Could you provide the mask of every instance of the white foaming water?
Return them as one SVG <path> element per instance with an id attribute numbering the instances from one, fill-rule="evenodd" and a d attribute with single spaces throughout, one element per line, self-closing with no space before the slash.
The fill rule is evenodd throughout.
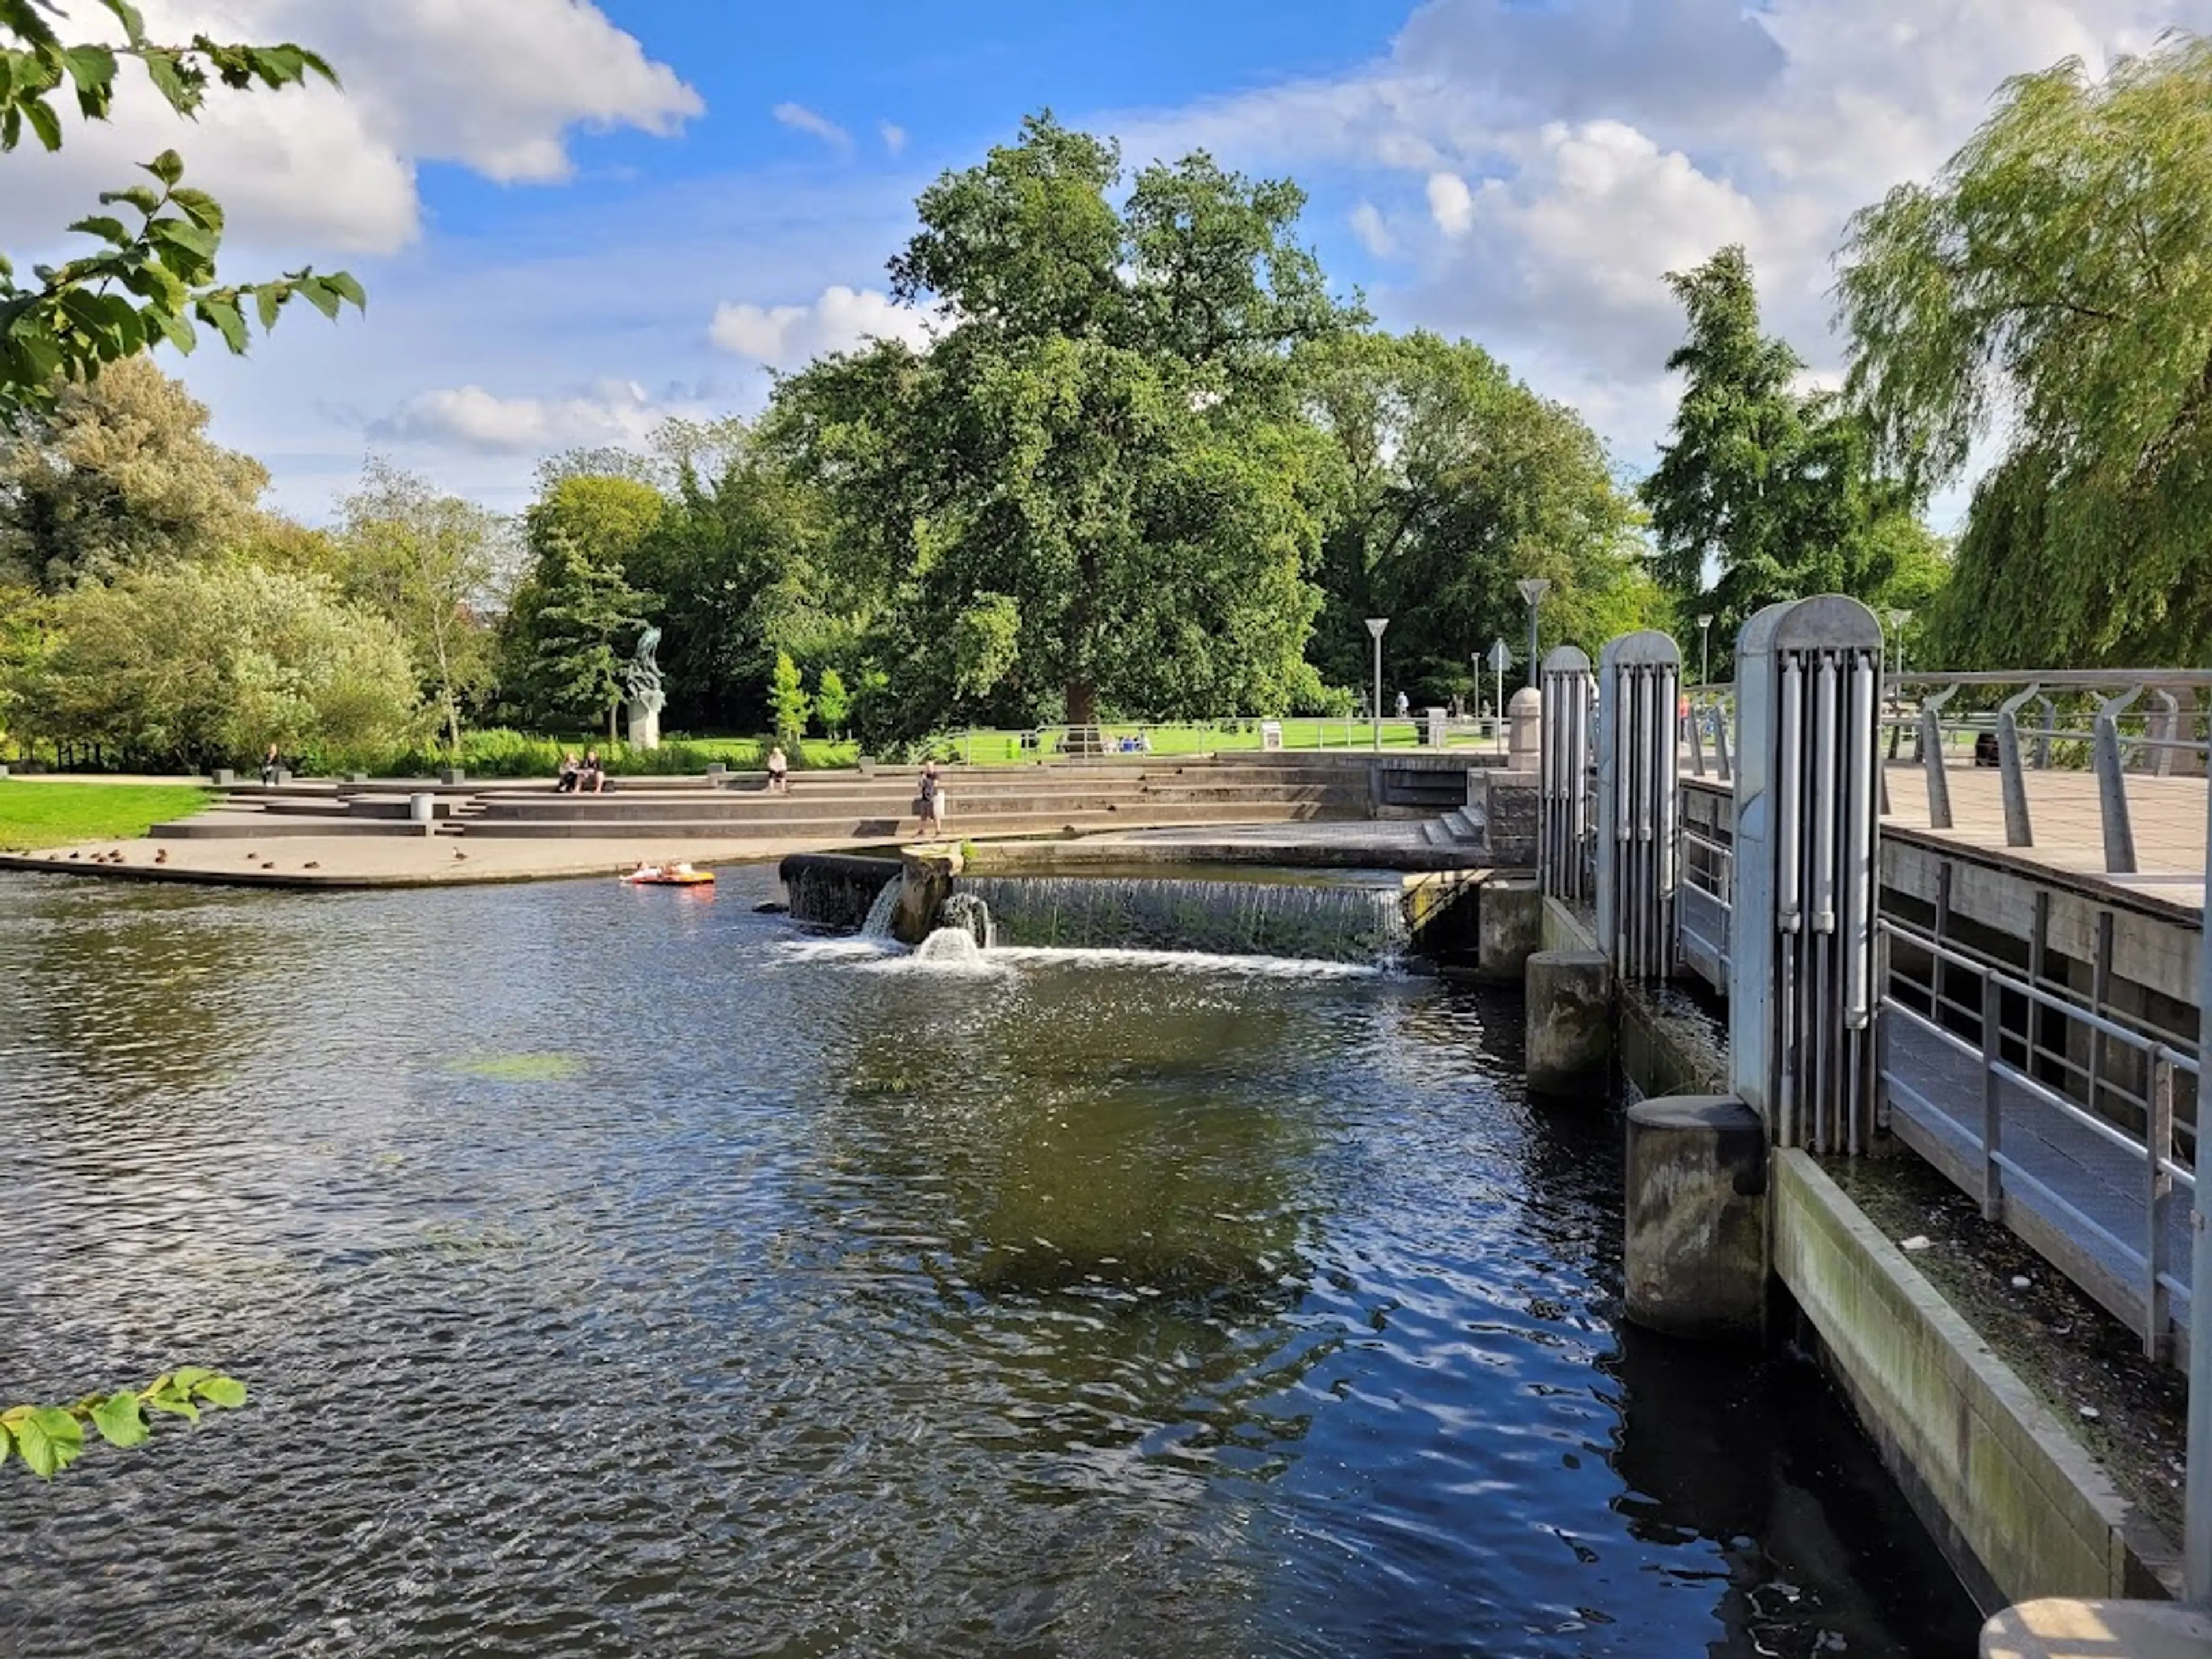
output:
<path id="1" fill-rule="evenodd" d="M 1392 969 L 1382 965 L 1291 957 L 1119 948 L 999 946 L 989 953 L 990 958 L 1010 963 L 1060 963 L 1144 968 L 1182 972 L 1237 974 L 1246 976 L 1314 980 L 1377 979 L 1390 976 Z"/>
<path id="2" fill-rule="evenodd" d="M 901 890 L 901 881 L 894 878 L 885 882 L 878 892 L 861 927 L 860 936 L 863 939 L 888 942 L 890 939 L 891 921 Z"/>

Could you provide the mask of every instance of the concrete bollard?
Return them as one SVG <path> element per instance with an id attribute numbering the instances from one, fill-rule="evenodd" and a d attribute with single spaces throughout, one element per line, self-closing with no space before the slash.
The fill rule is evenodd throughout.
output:
<path id="1" fill-rule="evenodd" d="M 228 787 L 233 786 L 235 780 L 234 771 L 230 769 L 214 769 L 210 775 L 210 782 L 216 787 Z"/>
<path id="2" fill-rule="evenodd" d="M 465 773 L 464 769 L 458 767 L 446 767 L 440 769 L 439 781 L 442 785 L 451 786 L 461 784 L 465 781 Z"/>
<path id="3" fill-rule="evenodd" d="M 1541 947 L 1542 895 L 1534 880 L 1492 879 L 1484 884 L 1478 898 L 1478 973 L 1484 977 L 1500 981 L 1522 979 L 1529 957 Z"/>
<path id="4" fill-rule="evenodd" d="M 1642 1101 L 1628 1109 L 1626 1127 L 1625 1311 L 1636 1323 L 1668 1334 L 1707 1340 L 1758 1339 L 1764 1330 L 1768 1270 L 1766 1135 L 1763 1121 L 1741 1098 L 1731 1096 L 1682 1096 Z"/>
<path id="5" fill-rule="evenodd" d="M 408 797 L 410 822 L 428 827 L 434 823 L 435 796 L 428 793 L 415 793 Z"/>
<path id="6" fill-rule="evenodd" d="M 1603 1096 L 1608 1088 L 1612 1043 L 1609 969 L 1602 952 L 1590 951 L 1539 951 L 1526 958 L 1526 1064 L 1528 1087 L 1533 1093 L 1563 1097 Z"/>
<path id="7" fill-rule="evenodd" d="M 1508 770 L 1517 773 L 1534 773 L 1540 770 L 1542 693 L 1532 685 L 1516 691 L 1507 703 L 1508 744 Z"/>

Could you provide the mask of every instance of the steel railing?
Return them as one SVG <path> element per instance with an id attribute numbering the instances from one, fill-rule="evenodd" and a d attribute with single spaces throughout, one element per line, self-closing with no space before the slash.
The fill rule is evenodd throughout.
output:
<path id="1" fill-rule="evenodd" d="M 2174 1332 L 2187 1329 L 2191 1292 L 2190 1243 L 2201 1061 L 2190 1048 L 2083 1007 L 2078 1001 L 1922 930 L 1885 918 L 1879 925 L 1883 952 L 1879 1103 L 1889 1120 L 1977 1197 L 1990 1219 L 2040 1221 L 2037 1246 L 2129 1325 L 2154 1357 L 2171 1355 Z"/>
<path id="2" fill-rule="evenodd" d="M 970 728 L 939 736 L 937 744 L 952 758 L 974 765 L 1019 764 L 1059 760 L 1111 760 L 1261 750 L 1319 752 L 1373 750 L 1377 730 L 1370 718 L 1358 716 L 1238 718 L 1200 721 L 1105 721 L 1091 726 L 1062 725 L 1018 729 Z M 1380 725 L 1384 750 L 1445 749 L 1504 751 L 1506 723 L 1493 715 L 1447 717 L 1436 723 L 1444 741 L 1436 744 L 1430 720 L 1418 717 L 1386 717 Z"/>

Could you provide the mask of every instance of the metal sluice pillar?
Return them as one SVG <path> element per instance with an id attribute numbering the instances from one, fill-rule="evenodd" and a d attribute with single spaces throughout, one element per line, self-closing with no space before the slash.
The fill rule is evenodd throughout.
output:
<path id="1" fill-rule="evenodd" d="M 1676 726 L 1681 671 L 1679 646 L 1664 632 L 1644 631 L 1613 639 L 1602 649 L 1597 672 L 1598 720 L 1596 798 L 1596 915 L 1599 939 L 1618 975 L 1633 978 L 1665 978 L 1674 971 L 1680 785 Z"/>
<path id="2" fill-rule="evenodd" d="M 1589 657 L 1577 647 L 1562 645 L 1545 655 L 1540 670 L 1539 872 L 1546 895 L 1576 902 L 1589 897 L 1592 878 L 1589 860 L 1592 821 L 1591 773 L 1595 686 Z"/>
<path id="3" fill-rule="evenodd" d="M 1876 880 L 1876 726 L 1884 635 L 1871 611 L 1855 599 L 1832 595 L 1771 605 L 1752 617 L 1738 640 L 1735 897 L 1729 967 L 1729 1044 L 1732 1088 L 1765 1117 L 1773 1145 L 1856 1154 L 1868 1145 L 1874 1123 Z"/>

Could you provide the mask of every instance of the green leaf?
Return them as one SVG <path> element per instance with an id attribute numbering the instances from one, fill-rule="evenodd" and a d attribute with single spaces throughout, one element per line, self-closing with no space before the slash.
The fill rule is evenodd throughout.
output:
<path id="1" fill-rule="evenodd" d="M 248 348 L 249 335 L 244 320 L 235 300 L 219 296 L 210 296 L 195 302 L 194 312 L 199 319 L 217 331 L 234 354 L 244 355 Z"/>
<path id="2" fill-rule="evenodd" d="M 13 1439 L 10 1425 L 4 1420 L 0 1420 L 0 1464 L 4 1464 L 11 1452 Z"/>
<path id="3" fill-rule="evenodd" d="M 127 1448 L 143 1443 L 149 1434 L 137 1393 L 125 1389 L 93 1405 L 91 1414 L 94 1425 L 104 1439 L 115 1446 Z"/>
<path id="4" fill-rule="evenodd" d="M 258 318 L 264 332 L 273 328 L 278 317 L 284 297 L 276 284 L 263 284 L 251 290 L 254 295 Z"/>
<path id="5" fill-rule="evenodd" d="M 100 3 L 122 24 L 128 41 L 134 46 L 142 44 L 145 38 L 143 15 L 131 0 L 100 0 Z"/>
<path id="6" fill-rule="evenodd" d="M 216 234 L 185 219 L 166 216 L 152 220 L 146 228 L 147 234 L 160 241 L 186 250 L 210 265 L 219 247 L 219 239 Z"/>
<path id="7" fill-rule="evenodd" d="M 196 1385 L 195 1391 L 202 1399 L 216 1407 L 235 1409 L 245 1406 L 248 1397 L 246 1387 L 234 1378 L 216 1375 Z"/>
<path id="8" fill-rule="evenodd" d="M 188 355 L 195 349 L 198 343 L 197 333 L 188 318 L 164 307 L 150 305 L 141 314 L 142 322 L 149 321 L 156 331 L 181 353 Z"/>
<path id="9" fill-rule="evenodd" d="M 52 1407 L 34 1407 L 13 1423 L 13 1433 L 26 1462 L 40 1479 L 50 1479 L 77 1459 L 83 1449 L 82 1426 L 66 1412 Z"/>
<path id="10" fill-rule="evenodd" d="M 341 301 L 339 297 L 322 278 L 309 276 L 302 279 L 296 284 L 297 291 L 327 318 L 336 319 Z"/>
<path id="11" fill-rule="evenodd" d="M 91 216 L 70 224 L 67 228 L 71 232 L 98 236 L 118 246 L 128 246 L 135 240 L 131 232 L 118 221 L 107 216 Z"/>
<path id="12" fill-rule="evenodd" d="M 188 1391 L 200 1382 L 217 1374 L 207 1368 L 194 1366 L 179 1367 L 170 1374 L 167 1380 L 178 1392 Z"/>
<path id="13" fill-rule="evenodd" d="M 219 237 L 225 228 L 225 215 L 218 202 L 204 191 L 189 187 L 179 187 L 172 191 L 170 200 L 187 214 L 197 225 Z"/>
<path id="14" fill-rule="evenodd" d="M 170 52 L 149 50 L 141 56 L 150 80 L 178 114 L 190 116 L 193 112 L 201 98 L 200 91 L 181 74 L 176 58 Z"/>
<path id="15" fill-rule="evenodd" d="M 104 46 L 88 44 L 70 47 L 62 53 L 62 61 L 78 91 L 82 106 L 88 117 L 98 117 L 107 106 L 117 66 L 114 53 Z"/>
<path id="16" fill-rule="evenodd" d="M 165 1379 L 140 1395 L 142 1404 L 149 1410 L 180 1417 L 197 1422 L 201 1413 L 187 1395 Z"/>
<path id="17" fill-rule="evenodd" d="M 133 206 L 149 217 L 160 211 L 163 200 L 158 193 L 145 186 L 132 185 L 126 188 L 101 192 L 98 199 L 103 205 L 120 202 Z"/>
<path id="18" fill-rule="evenodd" d="M 167 186 L 173 188 L 184 174 L 184 164 L 181 157 L 174 149 L 161 152 L 150 163 L 143 164 L 144 169 L 158 179 Z"/>
<path id="19" fill-rule="evenodd" d="M 360 309 L 366 311 L 366 295 L 362 285 L 349 273 L 343 270 L 327 274 L 323 279 L 333 290 Z"/>
<path id="20" fill-rule="evenodd" d="M 46 149 L 50 152 L 58 151 L 62 146 L 62 131 L 58 116 L 42 99 L 30 98 L 14 106 L 19 108 Z"/>

